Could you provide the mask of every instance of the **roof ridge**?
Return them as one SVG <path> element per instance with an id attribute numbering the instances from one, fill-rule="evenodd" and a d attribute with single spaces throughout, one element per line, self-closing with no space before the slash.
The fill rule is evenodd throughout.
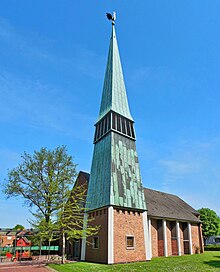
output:
<path id="1" fill-rule="evenodd" d="M 80 170 L 79 173 L 84 173 L 90 175 L 90 173 L 83 171 Z"/>
<path id="2" fill-rule="evenodd" d="M 153 189 L 144 187 L 144 189 L 145 189 L 157 192 L 169 195 L 178 197 L 179 198 L 177 195 L 169 193 L 166 192 Z M 180 199 L 181 199 L 181 198 L 180 197 Z"/>

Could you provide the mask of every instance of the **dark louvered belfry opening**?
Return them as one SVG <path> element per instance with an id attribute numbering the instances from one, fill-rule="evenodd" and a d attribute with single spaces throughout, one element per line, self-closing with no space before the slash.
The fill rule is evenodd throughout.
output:
<path id="1" fill-rule="evenodd" d="M 97 122 L 96 127 L 94 139 L 94 144 L 98 141 L 108 133 L 108 132 L 113 131 L 135 140 L 134 123 L 132 120 L 128 119 L 121 115 L 115 112 L 111 111 L 109 113 L 104 116 L 101 120 Z"/>

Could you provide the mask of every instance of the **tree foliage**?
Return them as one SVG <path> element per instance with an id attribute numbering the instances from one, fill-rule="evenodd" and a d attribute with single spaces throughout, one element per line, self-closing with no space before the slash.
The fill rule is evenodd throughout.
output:
<path id="1" fill-rule="evenodd" d="M 33 156 L 25 152 L 21 157 L 22 162 L 15 168 L 9 171 L 4 190 L 4 193 L 9 197 L 16 197 L 21 196 L 25 199 L 25 204 L 31 208 L 33 207 L 38 208 L 32 214 L 39 219 L 43 217 L 47 223 L 50 221 L 53 215 L 61 206 L 63 202 L 67 200 L 70 194 L 70 185 L 73 185 L 76 175 L 76 164 L 73 163 L 72 156 L 67 155 L 67 148 L 64 146 L 60 146 L 53 150 L 50 150 L 42 147 L 40 151 L 34 151 Z"/>
<path id="2" fill-rule="evenodd" d="M 85 238 L 98 232 L 99 226 L 92 226 L 88 224 L 92 219 L 87 218 L 85 204 L 87 187 L 75 185 L 71 191 L 71 189 L 74 184 L 76 175 L 76 164 L 73 163 L 72 157 L 67 154 L 67 149 L 64 145 L 53 150 L 43 148 L 39 151 L 34 151 L 33 156 L 25 152 L 21 156 L 22 162 L 15 168 L 9 171 L 4 190 L 7 197 L 23 197 L 29 208 L 35 207 L 36 209 L 30 210 L 35 219 L 31 221 L 33 227 L 39 231 L 34 236 L 34 241 L 40 245 L 45 242 L 49 242 L 49 246 L 52 241 L 62 238 L 63 242 L 63 261 L 65 252 L 65 239 L 71 240 Z"/>
<path id="3" fill-rule="evenodd" d="M 48 240 L 51 242 L 55 240 L 59 237 L 62 238 L 63 234 L 67 240 L 77 240 L 83 238 L 85 238 L 90 235 L 94 235 L 100 227 L 96 226 L 92 227 L 89 223 L 94 220 L 85 215 L 87 210 L 85 207 L 86 197 L 86 193 L 87 189 L 83 186 L 76 186 L 72 189 L 71 194 L 67 202 L 62 202 L 60 206 L 59 210 L 57 210 L 56 215 L 47 222 L 43 217 L 39 216 L 37 220 L 33 224 L 34 227 L 38 229 L 38 233 L 35 235 L 43 242 Z"/>
<path id="4" fill-rule="evenodd" d="M 214 235 L 218 235 L 220 232 L 220 219 L 216 213 L 216 212 L 208 208 L 202 208 L 197 211 L 200 213 L 200 218 L 202 222 L 202 226 L 203 236 L 205 239 L 205 240 L 209 237 Z"/>
<path id="5" fill-rule="evenodd" d="M 88 236 L 96 234 L 100 226 L 93 226 L 89 224 L 94 219 L 89 218 L 86 214 L 87 209 L 85 208 L 85 204 L 87 188 L 83 185 L 79 186 L 75 185 L 73 189 L 69 198 L 67 202 L 64 206 L 58 213 L 58 221 L 57 219 L 58 228 L 62 230 L 62 233 L 66 236 L 68 240 L 71 239 L 75 239 L 77 240 L 81 238 L 85 238 Z"/>
<path id="6" fill-rule="evenodd" d="M 26 228 L 22 225 L 18 224 L 12 229 L 17 230 L 24 230 Z"/>

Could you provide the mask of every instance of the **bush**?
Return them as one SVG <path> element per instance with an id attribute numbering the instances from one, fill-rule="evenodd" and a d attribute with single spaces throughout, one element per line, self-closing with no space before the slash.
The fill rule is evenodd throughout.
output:
<path id="1" fill-rule="evenodd" d="M 38 250 L 34 250 L 33 252 L 32 250 L 32 255 L 35 256 L 39 256 L 40 255 L 40 251 Z"/>
<path id="2" fill-rule="evenodd" d="M 9 248 L 9 249 L 2 251 L 0 251 L 0 256 L 6 256 L 7 253 L 12 253 L 12 248 Z"/>
<path id="3" fill-rule="evenodd" d="M 220 251 L 220 245 L 206 245 L 205 247 L 204 245 L 204 250 L 207 251 Z"/>

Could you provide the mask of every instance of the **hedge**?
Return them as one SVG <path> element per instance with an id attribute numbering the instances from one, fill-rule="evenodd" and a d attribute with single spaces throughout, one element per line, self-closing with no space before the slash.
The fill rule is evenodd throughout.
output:
<path id="1" fill-rule="evenodd" d="M 205 247 L 204 245 L 204 250 L 207 251 L 220 251 L 220 245 L 206 245 Z"/>

